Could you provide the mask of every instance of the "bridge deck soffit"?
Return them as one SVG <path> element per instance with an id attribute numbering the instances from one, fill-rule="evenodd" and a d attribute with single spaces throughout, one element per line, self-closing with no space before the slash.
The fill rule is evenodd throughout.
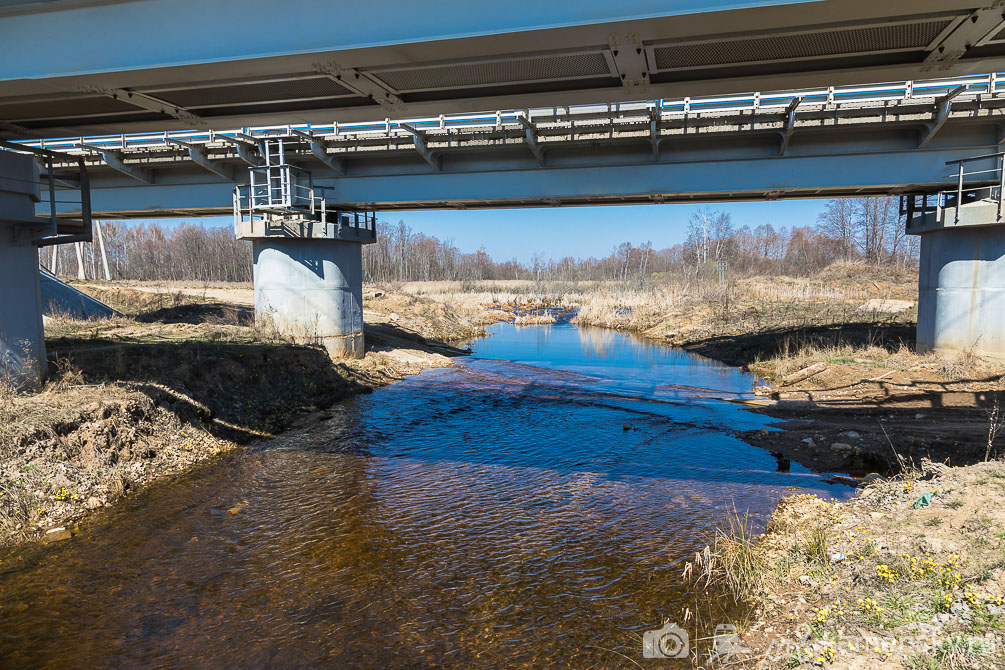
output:
<path id="1" fill-rule="evenodd" d="M 387 14 L 363 13 L 346 39 L 380 28 L 382 43 L 333 45 L 324 15 L 335 5 L 308 0 L 320 12 L 302 34 L 276 35 L 274 40 L 249 40 L 236 23 L 262 20 L 246 10 L 229 16 L 223 31 L 212 20 L 188 22 L 189 46 L 179 51 L 175 34 L 151 34 L 148 25 L 169 25 L 155 14 L 160 11 L 180 11 L 197 0 L 168 3 L 103 3 L 78 9 L 90 13 L 92 33 L 82 41 L 74 12 L 55 4 L 49 13 L 7 7 L 0 15 L 0 61 L 8 65 L 0 75 L 0 138 L 16 139 L 156 130 L 216 129 L 274 123 L 324 123 L 499 108 L 527 108 L 557 100 L 573 105 L 596 100 L 622 101 L 745 90 L 810 86 L 827 79 L 839 85 L 867 79 L 892 81 L 913 77 L 958 75 L 995 69 L 1005 58 L 1005 24 L 1001 4 L 966 0 L 849 0 L 734 2 L 663 3 L 664 16 L 616 16 L 609 3 L 589 0 L 564 9 L 560 3 L 547 11 L 572 19 L 597 4 L 611 20 L 543 29 L 525 21 L 490 35 L 469 25 L 468 37 L 444 39 L 442 13 L 432 11 L 405 22 L 401 13 L 416 12 L 417 4 L 392 1 Z M 49 37 L 47 50 L 25 59 L 40 33 Z M 191 15 L 203 17 L 221 9 L 201 4 Z M 452 16 L 451 25 L 460 30 L 471 11 Z M 143 18 L 144 26 L 130 32 L 130 22 Z M 267 58 L 259 52 L 270 44 L 276 52 Z M 510 19 L 506 17 L 478 17 L 484 23 Z M 126 5 L 143 14 L 122 13 Z M 395 27 L 383 19 L 395 14 Z"/>

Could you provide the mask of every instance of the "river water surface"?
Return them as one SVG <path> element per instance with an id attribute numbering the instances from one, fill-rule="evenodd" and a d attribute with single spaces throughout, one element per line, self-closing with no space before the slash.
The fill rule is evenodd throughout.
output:
<path id="1" fill-rule="evenodd" d="M 735 433 L 765 426 L 766 419 L 724 399 L 748 398 L 755 379 L 737 370 L 688 353 L 640 341 L 618 332 L 563 325 L 520 327 L 497 325 L 456 368 L 429 371 L 335 406 L 333 419 L 305 433 L 270 441 L 186 477 L 154 487 L 119 504 L 73 539 L 4 562 L 0 581 L 0 666 L 24 668 L 212 668 L 637 667 L 660 667 L 642 659 L 641 634 L 690 607 L 711 626 L 729 605 L 689 589 L 680 578 L 681 569 L 734 507 L 762 524 L 779 498 L 794 490 L 844 498 L 850 490 L 743 442 Z"/>

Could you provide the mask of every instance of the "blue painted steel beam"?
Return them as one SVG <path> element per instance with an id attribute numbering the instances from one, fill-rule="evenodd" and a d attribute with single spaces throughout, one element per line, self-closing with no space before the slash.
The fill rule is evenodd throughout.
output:
<path id="1" fill-rule="evenodd" d="M 584 0 L 543 3 L 536 0 L 511 0 L 498 8 L 460 0 L 439 0 L 435 3 L 389 0 L 374 4 L 356 1 L 302 0 L 284 7 L 271 0 L 243 0 L 239 2 L 206 2 L 202 0 L 133 0 L 121 2 L 94 2 L 60 6 L 59 2 L 37 3 L 0 12 L 0 81 L 83 75 L 379 47 L 531 31 L 790 4 L 815 5 L 818 0 L 668 0 Z"/>
<path id="2" fill-rule="evenodd" d="M 379 210 L 457 207 L 552 206 L 557 202 L 575 204 L 629 202 L 744 200 L 771 198 L 853 195 L 864 193 L 892 193 L 907 188 L 931 188 L 952 183 L 946 176 L 946 162 L 981 149 L 945 149 L 890 151 L 866 156 L 853 154 L 749 158 L 724 161 L 689 161 L 574 167 L 559 167 L 357 176 L 315 180 L 334 187 L 334 202 Z M 92 205 L 96 216 L 123 215 L 139 217 L 188 211 L 221 214 L 229 213 L 233 183 L 212 180 L 211 173 L 195 181 L 188 174 L 150 185 L 122 178 L 92 178 Z"/>

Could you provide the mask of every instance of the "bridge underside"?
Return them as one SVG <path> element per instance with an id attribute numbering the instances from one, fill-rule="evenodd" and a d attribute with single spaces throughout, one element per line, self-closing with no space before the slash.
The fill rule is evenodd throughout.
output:
<path id="1" fill-rule="evenodd" d="M 287 11 L 269 0 L 226 2 L 131 0 L 14 0 L 0 4 L 0 137 L 59 137 L 146 130 L 213 129 L 307 122 L 325 123 L 482 110 L 701 95 L 978 73 L 996 70 L 1005 54 L 1005 22 L 1000 9 L 978 0 L 639 0 L 550 3 L 514 0 L 502 11 L 478 11 L 462 0 L 422 3 L 388 0 L 379 4 L 303 0 Z M 297 29 L 276 29 L 277 18 Z"/>
<path id="2" fill-rule="evenodd" d="M 876 195 L 932 191 L 954 183 L 945 162 L 986 151 L 999 143 L 1005 118 L 1005 108 L 972 113 L 965 110 L 945 123 L 923 150 L 918 148 L 930 129 L 925 119 L 854 127 L 801 126 L 786 141 L 783 129 L 725 131 L 693 138 L 668 136 L 660 139 L 655 152 L 649 135 L 614 139 L 578 141 L 541 140 L 541 163 L 525 143 L 507 144 L 484 142 L 465 147 L 447 139 L 439 149 L 432 134 L 427 136 L 436 167 L 432 168 L 408 141 L 407 146 L 329 154 L 330 160 L 339 159 L 340 174 L 305 150 L 288 158 L 313 172 L 314 184 L 328 187 L 329 201 L 351 208 L 385 211 L 394 210 L 662 203 Z M 190 161 L 167 157 L 135 164 L 148 170 L 150 183 L 109 168 L 97 159 L 90 169 L 93 212 L 105 218 L 229 214 L 235 182 Z M 216 165 L 247 175 L 247 165 L 223 159 Z"/>
<path id="3" fill-rule="evenodd" d="M 741 201 L 891 195 L 935 190 L 947 184 L 945 162 L 959 157 L 957 150 L 934 150 L 926 152 L 910 151 L 857 156 L 828 155 L 798 159 L 746 159 L 561 168 L 496 170 L 402 176 L 345 177 L 329 181 L 320 174 L 315 183 L 332 186 L 338 204 L 365 210 L 393 211 L 398 210 L 503 208 Z M 201 179 L 187 183 L 181 175 L 171 189 L 123 183 L 121 179 L 101 180 L 93 194 L 96 216 L 107 218 L 146 218 L 164 216 L 230 216 L 232 183 L 208 183 Z M 712 189 L 712 180 L 720 180 L 722 188 Z"/>

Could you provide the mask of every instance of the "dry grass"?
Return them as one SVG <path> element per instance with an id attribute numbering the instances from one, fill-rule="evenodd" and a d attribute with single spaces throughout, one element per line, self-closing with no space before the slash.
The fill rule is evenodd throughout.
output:
<path id="1" fill-rule="evenodd" d="M 685 579 L 694 579 L 699 584 L 723 588 L 740 602 L 751 602 L 763 594 L 768 568 L 768 564 L 754 534 L 749 517 L 745 514 L 741 516 L 735 510 L 728 517 L 728 528 L 717 529 L 713 543 L 695 555 L 694 561 L 686 564 L 683 575 Z"/>
<path id="2" fill-rule="evenodd" d="M 813 667 L 942 670 L 1001 667 L 1005 625 L 1005 518 L 1000 507 L 987 504 L 1005 488 L 1005 463 L 986 462 L 963 469 L 925 461 L 920 470 L 863 487 L 855 499 L 842 503 L 829 503 L 807 494 L 783 499 L 757 546 L 765 563 L 786 568 L 768 572 L 759 606 L 745 634 L 745 642 L 756 649 L 778 648 L 793 651 L 792 655 L 767 656 L 751 668 Z M 925 492 L 935 492 L 929 505 L 914 508 L 915 501 Z"/>
<path id="3" fill-rule="evenodd" d="M 822 522 L 811 524 L 805 531 L 805 535 L 799 543 L 799 549 L 809 562 L 823 565 L 827 563 L 829 558 L 829 551 L 828 532 L 827 525 Z"/>
<path id="4" fill-rule="evenodd" d="M 945 640 L 932 651 L 914 655 L 905 660 L 908 670 L 975 670 L 979 668 L 989 668 L 997 666 L 988 643 L 982 639 L 959 635 L 955 635 Z"/>
<path id="5" fill-rule="evenodd" d="M 999 435 L 1005 427 L 1005 411 L 1002 410 L 1000 397 L 1001 391 L 1005 391 L 1005 375 L 999 379 L 996 386 L 999 393 L 995 394 L 990 406 L 987 410 L 989 423 L 988 428 L 987 446 L 985 452 L 985 461 L 989 460 L 996 455 L 996 445 Z"/>
<path id="6" fill-rule="evenodd" d="M 819 362 L 832 364 L 859 365 L 869 368 L 883 368 L 904 371 L 927 369 L 937 373 L 947 382 L 959 382 L 993 375 L 1002 371 L 1003 367 L 1000 362 L 983 358 L 970 351 L 941 353 L 937 352 L 918 353 L 904 341 L 891 341 L 885 337 L 880 327 L 865 337 L 865 342 L 855 342 L 851 338 L 843 339 L 840 332 L 835 332 L 833 343 L 825 344 L 801 335 L 784 335 L 780 341 L 779 352 L 766 358 L 756 360 L 749 365 L 751 371 L 766 379 L 779 380 Z"/>
<path id="7" fill-rule="evenodd" d="M 545 325 L 552 324 L 556 322 L 555 316 L 549 313 L 544 313 L 540 314 L 530 314 L 517 316 L 514 320 L 514 325 Z"/>

